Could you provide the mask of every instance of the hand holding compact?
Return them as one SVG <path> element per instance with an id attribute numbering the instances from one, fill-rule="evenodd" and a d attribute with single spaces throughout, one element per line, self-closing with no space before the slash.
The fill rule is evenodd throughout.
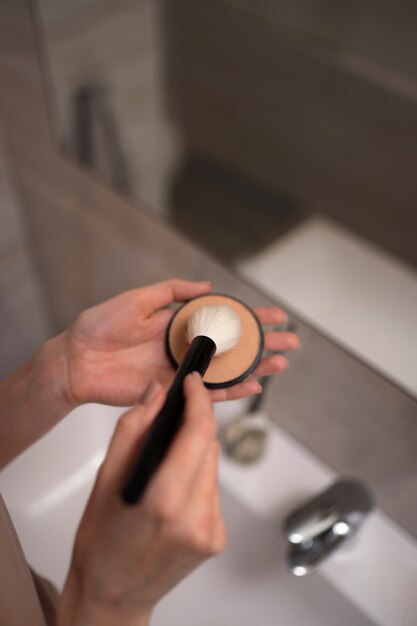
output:
<path id="1" fill-rule="evenodd" d="M 131 290 L 83 312 L 77 319 L 73 326 L 59 337 L 67 374 L 67 395 L 72 406 L 88 402 L 94 402 L 122 406 L 136 403 L 147 386 L 155 380 L 167 388 L 172 379 L 174 372 L 166 354 L 164 342 L 166 329 L 174 314 L 173 310 L 165 308 L 176 302 L 187 300 L 209 293 L 211 283 L 182 281 L 174 279 L 143 288 Z M 261 392 L 260 384 L 255 380 L 249 379 L 227 389 L 212 389 L 211 396 L 213 401 L 234 399 Z M 299 347 L 298 338 L 292 333 L 272 331 L 264 334 L 264 346 L 266 351 L 290 350 Z M 289 365 L 286 359 L 282 354 L 264 357 L 252 373 L 252 377 L 265 376 L 281 371 Z M 278 307 L 258 307 L 253 309 L 261 324 L 280 324 L 286 319 L 285 313 Z"/>
<path id="2" fill-rule="evenodd" d="M 156 379 L 167 389 L 174 375 L 174 369 L 167 356 L 164 341 L 166 330 L 175 312 L 166 308 L 175 302 L 192 299 L 210 292 L 210 284 L 176 280 L 172 280 L 129 291 L 83 312 L 68 330 L 46 342 L 34 357 L 13 374 L 0 382 L 0 395 L 2 402 L 2 419 L 0 423 L 0 440 L 4 441 L 0 453 L 0 467 L 5 465 L 50 429 L 70 411 L 80 404 L 91 402 L 123 406 L 135 404 L 149 384 Z M 249 378 L 228 388 L 212 389 L 210 393 L 213 402 L 241 398 L 261 391 L 261 385 L 253 378 L 266 376 L 284 370 L 289 365 L 283 354 L 271 354 L 263 357 Z M 264 333 L 264 348 L 266 352 L 283 351 L 297 348 L 299 344 L 297 336 L 287 332 L 272 331 Z M 254 312 L 262 325 L 277 325 L 285 321 L 286 315 L 279 307 L 255 307 Z"/>
<path id="3" fill-rule="evenodd" d="M 121 406 L 135 404 L 152 381 L 159 381 L 165 388 L 172 377 L 172 370 L 165 355 L 164 336 L 166 328 L 172 316 L 172 311 L 165 308 L 174 302 L 183 301 L 209 291 L 210 284 L 176 280 L 171 280 L 146 287 L 125 292 L 107 301 L 84 311 L 63 336 L 63 341 L 68 373 L 68 386 L 75 405 L 95 401 L 100 403 Z"/>

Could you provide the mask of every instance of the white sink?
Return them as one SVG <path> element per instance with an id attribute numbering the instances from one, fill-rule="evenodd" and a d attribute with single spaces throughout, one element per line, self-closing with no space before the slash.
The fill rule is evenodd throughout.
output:
<path id="1" fill-rule="evenodd" d="M 261 626 L 336 626 L 369 626 L 374 623 L 318 574 L 300 580 L 288 573 L 285 566 L 286 545 L 281 533 L 277 517 L 272 523 L 253 514 L 226 489 L 223 489 L 223 509 L 229 536 L 228 548 L 223 555 L 203 566 L 172 592 L 161 604 L 155 614 L 153 626 L 253 626 L 257 623 Z"/>
<path id="2" fill-rule="evenodd" d="M 279 238 L 257 254 L 239 265 L 240 271 L 260 288 L 317 328 L 366 362 L 375 370 L 381 372 L 410 393 L 417 397 L 417 340 L 416 323 L 417 301 L 417 272 L 383 250 L 344 227 L 322 216 L 313 216 L 300 224 L 283 237 Z"/>
<path id="3" fill-rule="evenodd" d="M 334 477 L 332 472 L 284 432 L 275 426 L 271 428 L 267 452 L 263 460 L 252 468 L 241 468 L 222 458 L 220 471 L 223 505 L 229 537 L 228 548 L 222 556 L 205 564 L 171 593 L 158 607 L 153 622 L 153 626 L 253 626 L 256 622 L 262 625 L 311 626 L 359 626 L 373 624 L 384 626 L 410 626 L 416 624 L 417 604 L 415 589 L 417 578 L 417 544 L 379 510 L 373 513 L 361 532 L 356 544 L 345 553 L 338 553 L 322 567 L 321 571 L 301 579 L 288 574 L 285 564 L 286 543 L 280 529 L 283 518 L 292 507 L 327 486 Z M 0 489 L 12 515 L 26 555 L 33 567 L 60 586 L 64 581 L 75 531 L 95 476 L 121 409 L 88 405 L 76 410 L 48 435 L 21 456 L 0 474 Z"/>

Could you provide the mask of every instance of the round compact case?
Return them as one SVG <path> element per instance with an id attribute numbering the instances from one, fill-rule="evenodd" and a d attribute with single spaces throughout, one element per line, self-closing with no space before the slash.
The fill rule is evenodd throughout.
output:
<path id="1" fill-rule="evenodd" d="M 258 319 L 252 310 L 241 301 L 233 297 L 221 294 L 209 294 L 192 299 L 178 309 L 172 319 L 167 329 L 166 338 L 166 350 L 173 367 L 177 369 L 189 347 L 186 336 L 186 330 L 190 317 L 201 307 L 217 305 L 227 305 L 239 316 L 241 323 L 241 334 L 238 344 L 230 350 L 213 358 L 203 379 L 207 388 L 226 388 L 241 382 L 254 371 L 261 359 L 264 345 L 262 328 Z"/>

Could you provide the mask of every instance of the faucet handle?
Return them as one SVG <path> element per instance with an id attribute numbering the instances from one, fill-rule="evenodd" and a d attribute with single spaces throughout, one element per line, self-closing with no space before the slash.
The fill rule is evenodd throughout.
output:
<path id="1" fill-rule="evenodd" d="M 334 552 L 356 534 L 364 519 L 372 509 L 374 505 L 371 495 L 367 488 L 357 480 L 344 478 L 338 480 L 323 492 L 309 500 L 303 505 L 289 514 L 284 523 L 284 530 L 290 543 L 290 548 L 287 557 L 289 568 L 295 576 L 303 576 L 315 569 Z"/>
<path id="2" fill-rule="evenodd" d="M 340 479 L 323 492 L 311 499 L 288 515 L 284 524 L 284 529 L 290 544 L 300 544 L 312 540 L 331 529 L 337 534 L 342 535 L 354 532 L 359 528 L 363 519 L 373 508 L 373 501 L 369 491 L 363 484 L 356 480 L 350 479 Z"/>

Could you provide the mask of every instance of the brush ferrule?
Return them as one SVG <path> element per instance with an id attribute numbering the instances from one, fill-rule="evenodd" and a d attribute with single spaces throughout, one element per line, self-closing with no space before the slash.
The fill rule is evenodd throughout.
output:
<path id="1" fill-rule="evenodd" d="M 194 371 L 198 371 L 202 377 L 204 375 L 216 351 L 216 344 L 211 338 L 202 335 L 194 338 L 175 376 L 175 381 L 182 381 L 186 375 Z"/>

